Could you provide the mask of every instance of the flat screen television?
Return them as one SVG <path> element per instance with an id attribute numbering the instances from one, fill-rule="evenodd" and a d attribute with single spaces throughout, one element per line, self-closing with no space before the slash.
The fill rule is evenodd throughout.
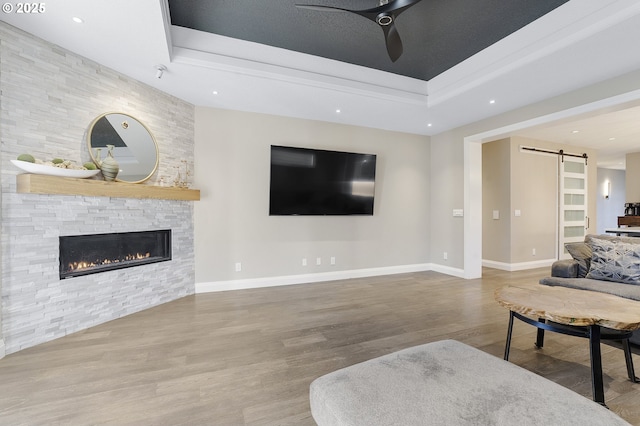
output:
<path id="1" fill-rule="evenodd" d="M 273 216 L 278 215 L 373 215 L 374 204 L 376 155 L 271 145 L 270 194 L 269 214 Z"/>

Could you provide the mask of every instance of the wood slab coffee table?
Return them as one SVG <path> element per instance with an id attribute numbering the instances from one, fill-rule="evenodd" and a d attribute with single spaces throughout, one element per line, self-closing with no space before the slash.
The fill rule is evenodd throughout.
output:
<path id="1" fill-rule="evenodd" d="M 504 359 L 508 360 L 514 317 L 538 328 L 536 345 L 539 349 L 543 346 L 544 330 L 575 336 L 589 338 L 593 400 L 605 406 L 602 372 L 600 340 L 618 340 L 622 342 L 629 379 L 637 383 L 628 339 L 634 330 L 640 328 L 640 302 L 604 293 L 561 287 L 555 287 L 538 284 L 528 284 L 526 285 L 510 285 L 497 289 L 494 294 L 496 301 L 501 305 L 509 309 L 510 313 Z"/>

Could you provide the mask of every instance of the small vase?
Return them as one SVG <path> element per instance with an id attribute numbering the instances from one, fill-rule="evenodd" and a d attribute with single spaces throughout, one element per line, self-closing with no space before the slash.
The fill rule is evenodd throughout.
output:
<path id="1" fill-rule="evenodd" d="M 96 148 L 95 161 L 95 163 L 99 169 L 102 163 L 101 152 L 102 148 Z"/>
<path id="2" fill-rule="evenodd" d="M 102 171 L 103 176 L 106 181 L 114 181 L 119 171 L 119 166 L 117 162 L 113 156 L 114 145 L 107 145 L 108 150 L 107 157 L 101 162 L 100 167 Z"/>

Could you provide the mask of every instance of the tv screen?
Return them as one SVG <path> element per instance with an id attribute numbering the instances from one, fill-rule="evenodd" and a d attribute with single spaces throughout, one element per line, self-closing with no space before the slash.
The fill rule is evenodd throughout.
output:
<path id="1" fill-rule="evenodd" d="M 271 146 L 270 204 L 269 215 L 373 215 L 376 155 L 280 146 Z"/>

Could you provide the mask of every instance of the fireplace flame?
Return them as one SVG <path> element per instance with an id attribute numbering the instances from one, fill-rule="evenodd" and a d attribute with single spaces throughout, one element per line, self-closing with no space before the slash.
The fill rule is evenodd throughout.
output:
<path id="1" fill-rule="evenodd" d="M 146 259 L 151 256 L 149 252 L 145 253 L 141 253 L 129 254 L 125 256 L 121 259 L 106 259 L 100 260 L 93 262 L 82 261 L 78 262 L 73 262 L 68 265 L 68 271 L 76 271 L 100 266 L 129 261 Z"/>

